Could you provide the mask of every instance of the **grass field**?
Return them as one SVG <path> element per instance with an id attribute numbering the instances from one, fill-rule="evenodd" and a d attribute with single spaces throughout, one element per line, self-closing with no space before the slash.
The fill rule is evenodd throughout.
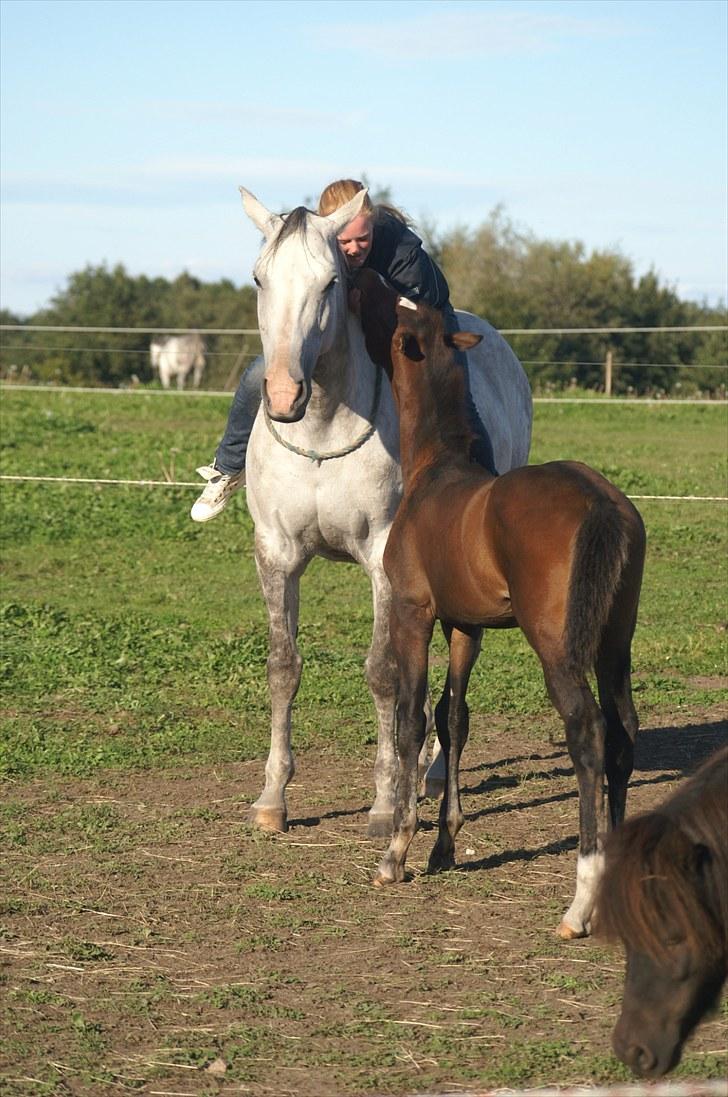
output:
<path id="1" fill-rule="evenodd" d="M 1 762 L 4 773 L 23 774 L 45 770 L 82 774 L 100 765 L 145 765 L 192 753 L 200 760 L 252 758 L 261 754 L 267 738 L 267 702 L 262 686 L 266 647 L 265 617 L 251 556 L 252 527 L 242 498 L 217 521 L 200 528 L 187 518 L 194 489 L 6 484 L 2 484 L 4 678 L 9 727 Z M 228 408 L 225 399 L 3 391 L 3 473 L 137 479 L 195 479 L 194 467 L 211 457 Z M 648 531 L 649 550 L 634 661 L 640 710 L 677 710 L 714 701 L 725 666 L 726 508 L 722 503 L 640 502 Z M 721 406 L 537 405 L 532 459 L 577 456 L 598 468 L 630 494 L 726 495 L 726 410 Z M 369 741 L 374 725 L 361 667 L 369 640 L 370 604 L 367 580 L 356 567 L 315 562 L 303 580 L 300 642 L 307 663 L 296 720 L 298 745 L 354 748 Z M 519 632 L 494 635 L 485 644 L 471 687 L 472 706 L 481 712 L 543 712 L 549 708 L 537 662 Z"/>
<path id="2" fill-rule="evenodd" d="M 377 855 L 365 838 L 375 720 L 362 673 L 371 619 L 368 583 L 355 567 L 315 561 L 303 579 L 300 642 L 306 665 L 294 719 L 299 774 L 291 790 L 293 827 L 280 839 L 256 834 L 246 825 L 245 808 L 259 790 L 267 745 L 266 622 L 252 558 L 252 528 L 241 496 L 219 519 L 201 528 L 188 519 L 194 489 L 2 482 L 2 670 L 0 839 L 8 855 L 0 869 L 0 992 L 0 1092 L 16 1094 L 211 1093 L 314 1097 L 465 1090 L 476 1086 L 619 1081 L 628 1077 L 609 1052 L 609 1033 L 620 991 L 620 957 L 591 940 L 565 947 L 550 937 L 573 884 L 576 818 L 573 779 L 535 657 L 517 631 L 488 636 L 469 691 L 474 726 L 464 771 L 466 821 L 457 871 L 432 878 L 423 873 L 435 809 L 427 805 L 410 883 L 381 895 L 367 885 Z M 635 699 L 644 728 L 631 805 L 650 806 L 726 732 L 726 507 L 725 503 L 638 501 L 648 532 L 648 559 L 634 654 Z M 229 405 L 224 398 L 5 390 L 1 393 L 2 474 L 194 481 L 194 467 L 211 459 Z M 726 409 L 717 405 L 537 404 L 532 460 L 577 457 L 597 467 L 630 494 L 726 496 Z M 690 1080 L 725 1076 L 726 1013 L 702 1028 L 677 1075 Z M 443 676 L 441 642 L 432 661 L 435 689 Z"/>

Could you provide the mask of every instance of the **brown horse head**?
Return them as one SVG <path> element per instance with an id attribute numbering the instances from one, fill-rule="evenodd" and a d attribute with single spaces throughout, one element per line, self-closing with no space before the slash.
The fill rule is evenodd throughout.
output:
<path id="1" fill-rule="evenodd" d="M 483 336 L 469 332 L 446 333 L 443 312 L 423 302 L 414 302 L 398 294 L 382 277 L 372 270 L 366 268 L 357 273 L 350 296 L 351 307 L 359 314 L 368 352 L 374 362 L 384 368 L 391 380 L 393 371 L 392 348 L 411 361 L 420 362 L 425 358 L 424 347 L 431 353 L 435 349 L 446 348 L 465 351 L 478 344 Z"/>
<path id="2" fill-rule="evenodd" d="M 615 1053 L 637 1074 L 655 1078 L 674 1068 L 679 1060 L 683 1044 L 705 1014 L 714 1006 L 728 969 L 728 851 L 725 844 L 728 831 L 728 748 L 721 750 L 656 811 L 632 819 L 611 834 L 606 844 L 606 868 L 597 903 L 599 933 L 623 941 L 627 960 L 622 1010 L 613 1034 Z"/>

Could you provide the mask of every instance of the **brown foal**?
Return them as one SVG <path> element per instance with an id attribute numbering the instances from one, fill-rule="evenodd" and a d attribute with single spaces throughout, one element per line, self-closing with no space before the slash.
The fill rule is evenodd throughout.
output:
<path id="1" fill-rule="evenodd" d="M 424 740 L 429 644 L 438 619 L 449 644 L 449 666 L 443 694 L 436 708 L 437 733 L 447 760 L 447 781 L 439 817 L 439 834 L 428 863 L 431 872 L 454 866 L 455 837 L 463 822 L 459 788 L 459 762 L 468 734 L 467 686 L 485 628 L 520 627 L 541 661 L 550 698 L 562 718 L 579 789 L 579 851 L 575 897 L 558 930 L 565 939 L 589 934 L 596 888 L 602 868 L 601 835 L 623 819 L 638 722 L 631 696 L 631 643 L 635 627 L 645 551 L 645 532 L 639 513 L 625 495 L 593 469 L 573 461 L 559 461 L 516 469 L 497 477 L 469 460 L 471 432 L 466 411 L 464 370 L 453 352 L 474 346 L 481 337 L 465 332 L 446 334 L 439 311 L 400 298 L 368 270 L 360 274 L 355 298 L 370 355 L 389 373 L 398 409 L 404 494 L 385 547 L 384 566 L 393 590 L 390 632 L 399 672 L 397 723 L 399 770 L 393 837 L 373 880 L 379 886 L 404 880 L 406 854 L 417 827 L 417 759 Z M 592 668 L 597 678 L 599 705 L 586 679 Z M 604 802 L 604 776 L 608 785 L 608 814 Z"/>

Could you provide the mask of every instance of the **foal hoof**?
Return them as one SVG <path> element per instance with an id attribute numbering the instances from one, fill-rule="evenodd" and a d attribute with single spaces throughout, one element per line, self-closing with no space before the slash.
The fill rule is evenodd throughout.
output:
<path id="1" fill-rule="evenodd" d="M 252 825 L 258 829 L 268 832 L 277 833 L 284 833 L 288 831 L 287 815 L 285 810 L 270 808 L 258 808 L 254 807 L 250 809 L 249 819 Z"/>
<path id="2" fill-rule="evenodd" d="M 380 813 L 374 814 L 370 813 L 368 818 L 367 831 L 368 837 L 372 839 L 388 839 L 392 836 L 393 822 L 393 815 L 390 813 Z"/>
<path id="3" fill-rule="evenodd" d="M 427 870 L 428 874 L 436 874 L 454 869 L 456 864 L 454 853 L 445 853 L 434 848 L 429 858 Z"/>

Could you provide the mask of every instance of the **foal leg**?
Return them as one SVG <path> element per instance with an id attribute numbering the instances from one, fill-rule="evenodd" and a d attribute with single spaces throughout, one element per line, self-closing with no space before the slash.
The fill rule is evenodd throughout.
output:
<path id="1" fill-rule="evenodd" d="M 260 796 L 250 809 L 251 822 L 263 830 L 282 832 L 288 829 L 285 790 L 294 773 L 294 762 L 291 747 L 291 710 L 300 682 L 302 662 L 296 643 L 299 608 L 299 582 L 306 563 L 301 562 L 294 571 L 286 571 L 281 561 L 272 559 L 256 544 L 256 563 L 269 617 L 269 655 L 267 665 L 268 680 L 271 703 L 271 745 L 265 769 L 265 786 Z"/>
<path id="2" fill-rule="evenodd" d="M 427 740 L 420 758 L 420 773 L 426 768 L 422 782 L 422 796 L 427 799 L 438 799 L 443 795 L 445 788 L 447 773 L 446 755 L 443 751 L 439 736 L 436 735 L 433 745 L 431 758 L 427 767 Z M 430 730 L 429 723 L 431 717 L 428 712 L 428 725 L 427 738 Z"/>
<path id="3" fill-rule="evenodd" d="M 609 821 L 612 828 L 617 826 L 624 820 L 628 783 L 633 769 L 634 745 L 638 729 L 638 719 L 631 693 L 630 646 L 628 642 L 619 646 L 603 645 L 596 662 L 596 670 L 600 705 L 606 721 L 605 765 L 608 789 L 609 811 Z"/>
<path id="4" fill-rule="evenodd" d="M 438 838 L 430 856 L 428 870 L 434 872 L 455 867 L 455 838 L 464 821 L 461 805 L 459 783 L 459 763 L 469 732 L 469 712 L 465 697 L 471 672 L 480 649 L 481 628 L 467 633 L 454 628 L 445 628 L 450 648 L 449 667 L 442 698 L 436 709 L 436 721 L 443 754 L 447 757 L 447 777 L 444 795 L 440 806 Z"/>
<path id="5" fill-rule="evenodd" d="M 606 728 L 604 718 L 585 680 L 566 673 L 555 667 L 544 667 L 547 687 L 552 700 L 564 722 L 567 744 L 576 774 L 579 793 L 579 848 L 576 891 L 572 904 L 563 916 L 558 932 L 564 940 L 588 936 L 594 907 L 596 889 L 603 870 L 603 855 L 601 849 L 601 836 L 605 829 L 604 790 L 604 761 Z"/>
<path id="6" fill-rule="evenodd" d="M 381 861 L 373 879 L 374 886 L 404 881 L 406 855 L 417 828 L 418 757 L 425 739 L 426 724 L 425 707 L 427 687 L 428 650 L 434 622 L 429 612 L 418 607 L 398 606 L 394 601 L 392 610 L 390 634 L 399 672 L 399 694 L 397 708 L 397 742 L 399 759 L 393 831 L 389 847 Z"/>
<path id="7" fill-rule="evenodd" d="M 395 746 L 395 714 L 397 687 L 396 664 L 389 637 L 389 620 L 391 605 L 391 589 L 382 566 L 370 569 L 372 587 L 374 619 L 372 639 L 365 666 L 368 684 L 374 700 L 378 726 L 378 743 L 374 768 L 375 798 L 369 813 L 368 834 L 371 838 L 391 837 L 394 811 L 397 758 Z"/>
<path id="8" fill-rule="evenodd" d="M 443 749 L 439 731 L 434 742 L 432 754 L 429 765 L 424 775 L 422 787 L 422 796 L 427 799 L 438 799 L 444 794 L 447 777 L 447 753 Z M 449 643 L 450 631 L 446 626 L 442 625 L 444 635 Z M 420 761 L 421 767 L 426 763 L 426 757 L 421 757 Z M 445 699 L 444 695 L 440 703 Z"/>

